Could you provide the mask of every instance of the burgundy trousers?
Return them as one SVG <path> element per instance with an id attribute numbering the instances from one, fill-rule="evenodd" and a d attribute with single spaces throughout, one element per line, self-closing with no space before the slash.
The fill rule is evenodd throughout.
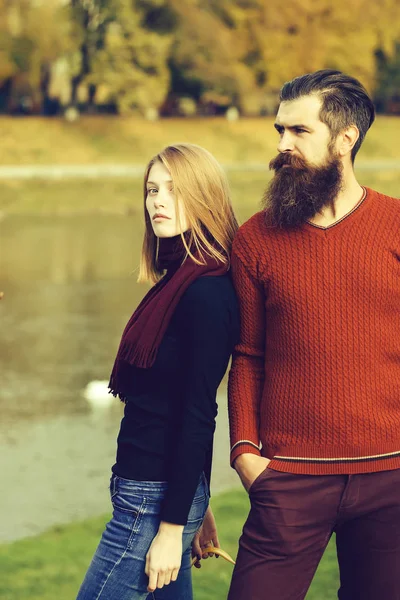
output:
<path id="1" fill-rule="evenodd" d="M 352 475 L 299 475 L 280 472 L 267 468 L 253 483 L 249 492 L 251 508 L 239 542 L 239 551 L 227 600 L 303 600 L 331 535 L 335 532 L 340 575 L 340 588 L 338 594 L 339 600 L 400 600 L 400 469 L 375 473 Z"/>

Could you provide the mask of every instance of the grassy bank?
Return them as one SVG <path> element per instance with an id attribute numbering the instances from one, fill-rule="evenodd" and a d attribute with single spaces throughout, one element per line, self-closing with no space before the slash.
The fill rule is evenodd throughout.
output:
<path id="1" fill-rule="evenodd" d="M 1 581 L 0 588 L 0 600 L 71 600 L 75 597 L 108 515 L 79 523 L 53 529 L 39 536 L 0 546 Z M 246 494 L 241 489 L 219 495 L 213 499 L 213 506 L 219 527 L 221 545 L 235 557 L 237 550 L 237 541 L 248 510 L 248 502 Z M 211 597 L 217 600 L 223 600 L 226 596 L 233 567 L 221 559 L 208 559 L 201 570 L 193 570 L 196 600 L 207 600 Z M 333 544 L 331 543 L 322 561 L 306 600 L 335 600 L 338 583 L 336 560 Z"/>
<path id="2" fill-rule="evenodd" d="M 0 213 L 7 214 L 95 214 L 99 213 L 128 215 L 134 213 L 142 213 L 142 182 L 140 178 L 128 179 L 41 181 L 0 181 Z M 230 171 L 228 175 L 232 191 L 233 202 L 240 221 L 245 220 L 258 209 L 263 191 L 270 176 L 267 171 Z M 360 170 L 356 173 L 361 183 L 395 197 L 400 197 L 400 171 L 384 170 L 380 171 Z"/>
<path id="3" fill-rule="evenodd" d="M 70 124 L 61 119 L 0 117 L 1 144 L 0 149 L 0 165 L 49 164 L 128 163 L 143 164 L 164 146 L 172 142 L 181 141 L 196 143 L 205 147 L 215 154 L 217 159 L 225 163 L 266 162 L 275 154 L 278 136 L 273 127 L 274 118 L 243 119 L 231 124 L 223 118 L 201 119 L 167 119 L 154 122 L 149 122 L 135 118 L 109 117 L 83 117 L 79 122 Z M 380 116 L 368 134 L 359 155 L 361 160 L 378 159 L 400 159 L 400 148 L 397 142 L 400 135 L 400 118 Z"/>
<path id="4" fill-rule="evenodd" d="M 273 118 L 239 120 L 232 124 L 221 118 L 209 119 L 168 119 L 152 123 L 137 119 L 110 117 L 83 118 L 77 123 L 71 125 L 60 119 L 22 118 L 2 118 L 0 120 L 2 143 L 0 147 L 0 165 L 50 164 L 91 164 L 96 163 L 143 164 L 164 146 L 173 141 L 189 141 L 205 146 L 224 164 L 266 164 L 276 153 L 277 135 L 273 127 Z M 0 180 L 0 214 L 89 214 L 98 213 L 128 214 L 142 210 L 142 183 L 140 177 L 127 179 L 23 180 Z M 400 133 L 400 117 L 380 117 L 369 132 L 357 159 L 365 165 L 374 160 L 400 160 L 400 146 L 396 143 Z M 258 209 L 260 198 L 269 176 L 268 171 L 229 170 L 233 199 L 239 217 L 242 221 Z M 400 196 L 400 171 L 360 169 L 358 175 L 361 183 L 396 197 Z"/>

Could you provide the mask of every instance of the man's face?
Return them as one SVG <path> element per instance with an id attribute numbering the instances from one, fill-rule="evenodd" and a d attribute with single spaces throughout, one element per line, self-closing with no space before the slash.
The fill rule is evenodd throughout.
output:
<path id="1" fill-rule="evenodd" d="M 330 206 L 334 212 L 335 200 L 342 187 L 343 164 L 331 137 L 329 128 L 319 119 L 321 100 L 316 96 L 306 96 L 295 100 L 281 103 L 276 119 L 275 126 L 280 136 L 278 148 L 279 155 L 270 162 L 270 169 L 276 172 L 264 194 L 263 202 L 265 210 L 269 215 L 273 224 L 283 228 L 298 226 L 311 219 L 325 207 Z"/>
<path id="2" fill-rule="evenodd" d="M 322 122 L 319 116 L 322 102 L 319 97 L 315 95 L 308 95 L 292 101 L 285 101 L 281 102 L 276 118 L 275 127 L 280 136 L 278 147 L 278 152 L 294 155 L 303 159 L 311 166 L 320 166 L 326 162 L 330 154 L 329 145 L 331 140 L 330 131 L 327 125 Z"/>

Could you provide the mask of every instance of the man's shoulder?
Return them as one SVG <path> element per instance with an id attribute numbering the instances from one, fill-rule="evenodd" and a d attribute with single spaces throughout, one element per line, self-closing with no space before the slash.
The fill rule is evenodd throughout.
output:
<path id="1" fill-rule="evenodd" d="M 260 241 L 264 239 L 266 231 L 266 223 L 264 211 L 260 211 L 255 214 L 239 227 L 234 240 L 234 247 L 239 245 L 243 243 L 248 244 L 248 243 L 255 244 Z"/>
<path id="2" fill-rule="evenodd" d="M 374 190 L 370 188 L 366 188 L 368 193 L 376 202 L 380 208 L 390 208 L 399 213 L 400 214 L 400 198 L 390 196 L 378 191 Z"/>
<path id="3" fill-rule="evenodd" d="M 253 234 L 255 230 L 261 229 L 265 226 L 266 222 L 265 211 L 259 211 L 251 217 L 243 224 L 239 228 L 237 234 L 244 235 Z"/>
<path id="4" fill-rule="evenodd" d="M 395 197 L 390 196 L 380 192 L 367 188 L 368 194 L 372 200 L 370 207 L 371 222 L 375 228 L 378 222 L 381 229 L 387 232 L 391 231 L 398 239 L 398 235 L 400 228 L 400 199 Z"/>

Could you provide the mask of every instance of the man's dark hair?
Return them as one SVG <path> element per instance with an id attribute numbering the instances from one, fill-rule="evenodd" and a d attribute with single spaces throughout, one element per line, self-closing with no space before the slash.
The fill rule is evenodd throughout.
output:
<path id="1" fill-rule="evenodd" d="M 295 78 L 291 81 L 285 83 L 280 92 L 280 101 L 291 101 L 307 95 L 319 95 L 322 101 L 320 113 L 320 120 L 328 126 L 333 138 L 351 125 L 355 125 L 359 131 L 359 137 L 352 150 L 351 158 L 353 162 L 367 132 L 375 119 L 375 109 L 372 101 L 363 85 L 356 79 L 336 70 L 326 69 L 303 75 Z"/>

